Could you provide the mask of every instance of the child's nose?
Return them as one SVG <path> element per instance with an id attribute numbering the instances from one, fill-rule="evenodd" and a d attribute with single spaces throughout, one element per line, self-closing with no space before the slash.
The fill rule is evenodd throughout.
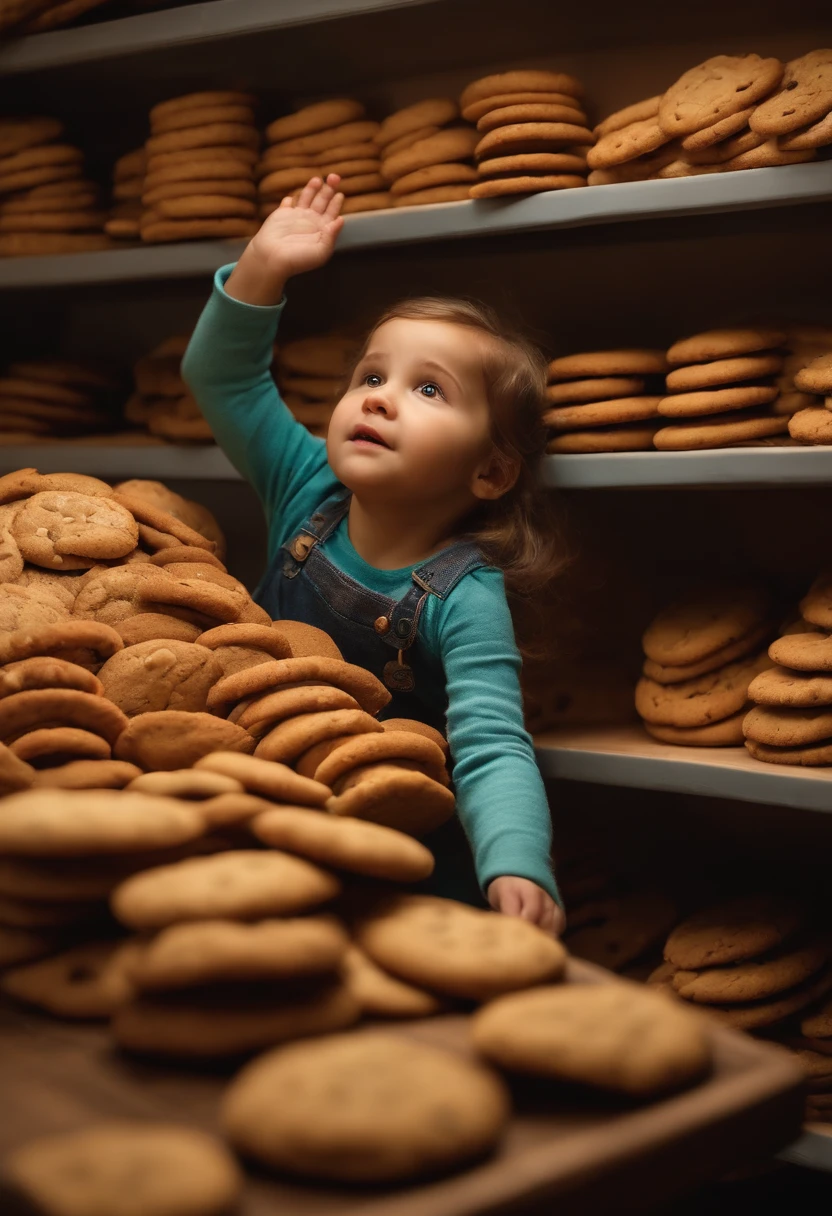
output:
<path id="1" fill-rule="evenodd" d="M 392 397 L 385 394 L 382 389 L 375 389 L 368 393 L 364 400 L 363 407 L 366 412 L 373 414 L 379 414 L 390 417 L 395 411 Z"/>

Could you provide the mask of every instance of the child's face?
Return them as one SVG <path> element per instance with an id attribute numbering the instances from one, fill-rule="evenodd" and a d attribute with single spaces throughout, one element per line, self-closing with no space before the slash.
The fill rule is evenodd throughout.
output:
<path id="1" fill-rule="evenodd" d="M 484 335 L 471 328 L 450 322 L 396 318 L 385 323 L 374 332 L 366 354 L 355 370 L 349 388 L 334 410 L 327 438 L 328 460 L 338 479 L 357 494 L 383 501 L 439 502 L 446 499 L 450 511 L 470 508 L 473 499 L 493 496 L 484 490 L 493 449 L 490 433 L 490 415 L 483 372 Z"/>

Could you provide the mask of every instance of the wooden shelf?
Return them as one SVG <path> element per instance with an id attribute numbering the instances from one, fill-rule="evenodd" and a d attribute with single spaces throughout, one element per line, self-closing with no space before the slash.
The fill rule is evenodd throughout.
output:
<path id="1" fill-rule="evenodd" d="M 0 475 L 20 468 L 33 467 L 44 473 L 68 471 L 97 476 L 112 480 L 134 477 L 168 480 L 240 480 L 239 474 L 218 446 L 210 445 L 201 446 L 169 445 L 129 447 L 117 444 L 110 446 L 55 442 L 24 446 L 0 446 Z"/>
<path id="2" fill-rule="evenodd" d="M 608 727 L 582 727 L 542 733 L 534 738 L 538 761 L 544 777 L 601 784 L 734 799 L 832 813 L 832 768 L 805 768 L 768 764 L 754 760 L 744 748 L 698 748 L 673 746 L 653 740 L 639 725 Z"/>
<path id="3" fill-rule="evenodd" d="M 642 220 L 791 206 L 832 200 L 832 161 L 662 181 L 640 182 L 542 193 L 517 199 L 479 200 L 405 208 L 348 216 L 338 244 L 339 254 L 390 246 L 620 223 Z M 237 258 L 244 244 L 239 241 L 206 241 L 44 257 L 0 259 L 0 290 L 208 278 L 218 267 Z"/>
<path id="4" fill-rule="evenodd" d="M 562 489 L 604 489 L 615 488 L 654 489 L 730 487 L 752 488 L 832 485 L 832 447 L 806 447 L 728 448 L 708 451 L 612 453 L 550 456 L 544 463 L 544 477 L 546 485 Z"/>

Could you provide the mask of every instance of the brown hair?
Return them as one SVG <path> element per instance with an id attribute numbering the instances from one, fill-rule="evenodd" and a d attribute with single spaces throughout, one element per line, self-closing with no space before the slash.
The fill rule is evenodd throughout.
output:
<path id="1" fill-rule="evenodd" d="M 392 319 L 435 320 L 466 326 L 491 338 L 485 349 L 483 371 L 491 417 L 491 432 L 497 458 L 519 471 L 515 484 L 501 498 L 483 503 L 463 523 L 463 535 L 477 543 L 490 563 L 503 571 L 507 593 L 518 625 L 522 619 L 523 649 L 527 654 L 538 649 L 529 643 L 529 636 L 541 634 L 540 622 L 536 622 L 535 599 L 539 609 L 540 599 L 536 595 L 560 573 L 567 561 L 560 516 L 553 493 L 543 487 L 539 472 L 547 438 L 541 415 L 546 407 L 546 364 L 543 354 L 529 339 L 505 325 L 494 310 L 481 302 L 455 298 L 427 296 L 405 299 L 389 307 L 375 322 L 362 349 L 362 357 L 375 330 Z"/>

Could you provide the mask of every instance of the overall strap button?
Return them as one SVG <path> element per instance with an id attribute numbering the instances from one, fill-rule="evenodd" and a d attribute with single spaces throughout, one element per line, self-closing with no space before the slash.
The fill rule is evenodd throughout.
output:
<path id="1" fill-rule="evenodd" d="M 395 627 L 396 636 L 403 639 L 408 637 L 413 623 L 411 619 L 403 617 L 397 623 Z"/>
<path id="2" fill-rule="evenodd" d="M 292 554 L 297 560 L 302 561 L 308 556 L 313 544 L 312 538 L 303 536 L 298 536 L 293 540 L 290 550 Z"/>
<path id="3" fill-rule="evenodd" d="M 388 617 L 382 615 L 377 618 L 374 623 L 374 628 L 377 634 L 382 635 L 386 634 L 391 629 L 390 621 Z"/>

